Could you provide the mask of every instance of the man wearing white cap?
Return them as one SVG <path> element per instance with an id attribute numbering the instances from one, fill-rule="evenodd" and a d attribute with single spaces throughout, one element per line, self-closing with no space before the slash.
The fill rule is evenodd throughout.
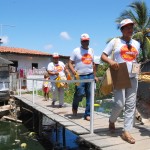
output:
<path id="1" fill-rule="evenodd" d="M 140 48 L 140 44 L 136 40 L 132 39 L 132 37 L 134 26 L 134 22 L 130 19 L 125 19 L 120 22 L 120 29 L 123 35 L 119 38 L 117 38 L 117 41 L 115 48 L 114 47 L 116 39 L 112 39 L 107 45 L 103 52 L 101 56 L 101 59 L 105 62 L 109 64 L 112 69 L 117 70 L 119 69 L 119 63 L 126 63 L 129 75 L 131 86 L 131 88 L 120 89 L 118 90 L 114 89 L 114 106 L 112 110 L 111 115 L 109 119 L 109 128 L 111 132 L 115 132 L 115 123 L 121 112 L 125 107 L 124 116 L 124 129 L 121 138 L 131 144 L 135 144 L 135 139 L 131 136 L 130 132 L 133 126 L 135 109 L 136 107 L 136 95 L 138 86 L 137 73 L 132 71 L 132 66 L 135 62 L 136 63 Z M 113 60 L 108 57 L 112 53 L 113 47 L 114 49 L 114 59 Z"/>
<path id="2" fill-rule="evenodd" d="M 89 79 L 94 79 L 94 77 L 97 81 L 96 75 L 96 71 L 94 61 L 94 53 L 92 48 L 89 48 L 89 44 L 90 38 L 88 34 L 84 33 L 85 34 L 82 34 L 80 39 L 81 45 L 82 46 L 74 49 L 69 61 L 69 66 L 74 76 L 78 74 L 80 78 L 80 80 Z M 78 106 L 80 101 L 82 101 L 82 99 L 85 95 L 86 97 L 86 105 L 84 117 L 85 120 L 90 121 L 90 93 L 91 95 L 90 86 L 91 85 L 88 81 L 88 83 L 81 82 L 78 86 L 75 87 L 75 91 L 72 105 L 72 109 L 73 115 L 77 115 Z M 74 66 L 75 64 L 75 68 Z"/>
<path id="3" fill-rule="evenodd" d="M 67 68 L 66 68 L 64 63 L 61 61 L 59 61 L 59 57 L 58 53 L 53 53 L 53 62 L 50 62 L 48 65 L 47 70 L 50 76 L 50 80 L 57 80 L 55 79 L 59 76 L 62 77 L 66 77 L 65 73 L 68 74 L 69 74 L 69 72 Z M 58 98 L 59 102 L 59 106 L 60 108 L 63 107 L 64 103 L 64 87 L 57 87 L 55 82 L 52 82 L 52 106 L 54 106 L 56 101 L 57 101 Z"/>

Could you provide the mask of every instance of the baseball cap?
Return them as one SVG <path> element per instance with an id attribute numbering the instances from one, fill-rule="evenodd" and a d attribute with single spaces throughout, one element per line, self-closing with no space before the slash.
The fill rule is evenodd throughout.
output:
<path id="1" fill-rule="evenodd" d="M 126 26 L 128 24 L 134 24 L 134 22 L 130 19 L 125 19 L 121 21 L 120 24 L 120 29 L 124 26 Z"/>
<path id="2" fill-rule="evenodd" d="M 81 41 L 88 40 L 90 40 L 90 38 L 88 34 L 86 33 L 85 33 L 81 35 Z"/>
<path id="3" fill-rule="evenodd" d="M 53 53 L 52 57 L 55 58 L 59 58 L 59 54 L 57 53 Z"/>

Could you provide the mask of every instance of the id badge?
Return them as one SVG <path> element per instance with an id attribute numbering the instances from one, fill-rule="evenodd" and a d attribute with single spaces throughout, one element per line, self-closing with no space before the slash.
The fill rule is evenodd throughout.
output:
<path id="1" fill-rule="evenodd" d="M 133 61 L 132 67 L 132 71 L 130 72 L 134 73 L 139 74 L 141 69 L 141 64 L 134 62 Z"/>

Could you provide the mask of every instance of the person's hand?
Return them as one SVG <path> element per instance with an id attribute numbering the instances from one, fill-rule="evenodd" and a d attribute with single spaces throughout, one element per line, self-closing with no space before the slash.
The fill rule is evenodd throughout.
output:
<path id="1" fill-rule="evenodd" d="M 75 71 L 77 70 L 73 70 L 72 72 L 74 76 L 75 76 L 77 72 Z"/>
<path id="2" fill-rule="evenodd" d="M 95 82 L 98 82 L 99 81 L 98 77 L 95 76 L 94 78 Z"/>
<path id="3" fill-rule="evenodd" d="M 117 62 L 113 61 L 111 61 L 110 66 L 112 69 L 117 70 L 119 69 L 119 64 Z"/>
<path id="4" fill-rule="evenodd" d="M 58 77 L 59 73 L 60 72 L 55 72 L 55 76 L 56 74 Z"/>

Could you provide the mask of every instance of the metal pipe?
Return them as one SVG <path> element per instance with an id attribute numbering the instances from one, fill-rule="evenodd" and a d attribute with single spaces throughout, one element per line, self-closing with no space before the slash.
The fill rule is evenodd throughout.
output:
<path id="1" fill-rule="evenodd" d="M 21 96 L 21 83 L 22 81 L 21 78 L 19 84 L 20 82 L 20 89 L 19 87 L 20 91 L 19 89 L 20 93 L 20 98 Z"/>
<path id="2" fill-rule="evenodd" d="M 91 83 L 91 92 L 90 105 L 90 134 L 93 134 L 93 130 L 94 118 L 94 87 L 95 83 L 94 79 Z"/>
<path id="3" fill-rule="evenodd" d="M 33 80 L 33 84 L 32 93 L 33 91 L 32 100 L 33 105 L 34 103 L 34 78 Z"/>

